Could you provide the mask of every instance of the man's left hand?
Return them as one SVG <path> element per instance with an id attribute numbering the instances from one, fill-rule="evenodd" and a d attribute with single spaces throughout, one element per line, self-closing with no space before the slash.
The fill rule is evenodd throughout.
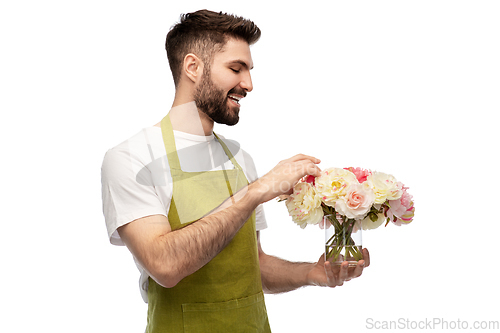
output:
<path id="1" fill-rule="evenodd" d="M 313 267 L 307 276 L 309 284 L 313 285 L 333 287 L 342 286 L 344 282 L 361 276 L 364 269 L 370 265 L 370 259 L 368 249 L 363 249 L 363 259 L 359 260 L 356 267 L 349 267 L 348 262 L 344 261 L 341 265 L 333 265 L 328 261 L 325 262 L 324 253 L 319 259 L 317 263 Z"/>

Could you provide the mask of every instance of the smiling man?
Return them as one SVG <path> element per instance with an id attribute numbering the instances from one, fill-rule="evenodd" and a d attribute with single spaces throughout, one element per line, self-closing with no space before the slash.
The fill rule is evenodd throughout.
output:
<path id="1" fill-rule="evenodd" d="M 368 252 L 355 269 L 348 269 L 347 262 L 335 269 L 321 257 L 317 263 L 293 263 L 265 254 L 260 246 L 259 233 L 266 225 L 262 204 L 280 195 L 290 193 L 295 183 L 306 175 L 319 176 L 318 159 L 300 154 L 281 162 L 263 177 L 258 178 L 251 157 L 232 142 L 213 133 L 214 123 L 233 125 L 239 122 L 240 102 L 253 88 L 250 72 L 253 66 L 250 48 L 260 37 L 260 30 L 253 22 L 236 16 L 204 10 L 184 15 L 167 35 L 166 49 L 176 89 L 172 108 L 162 121 L 145 129 L 107 152 L 102 167 L 102 188 L 104 213 L 111 244 L 126 245 L 131 252 L 141 273 L 140 286 L 142 297 L 148 304 L 147 332 L 269 332 L 270 328 L 262 292 L 286 292 L 306 285 L 337 286 L 360 275 L 369 262 Z"/>
<path id="2" fill-rule="evenodd" d="M 246 41 L 233 38 L 230 38 L 226 43 L 223 51 L 215 54 L 212 66 L 203 66 L 203 73 L 200 84 L 196 88 L 193 99 L 199 110 L 209 116 L 214 122 L 229 125 L 235 125 L 239 119 L 238 115 L 240 106 L 239 101 L 243 98 L 253 89 L 250 74 L 250 70 L 253 66 L 249 48 Z"/>

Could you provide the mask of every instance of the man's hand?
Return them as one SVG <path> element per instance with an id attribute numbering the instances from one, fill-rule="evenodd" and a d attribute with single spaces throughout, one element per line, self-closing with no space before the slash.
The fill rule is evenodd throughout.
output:
<path id="1" fill-rule="evenodd" d="M 310 271 L 307 277 L 309 284 L 313 285 L 322 286 L 334 287 L 343 285 L 345 281 L 348 281 L 354 278 L 360 277 L 364 269 L 370 265 L 370 259 L 368 249 L 363 249 L 363 258 L 365 259 L 359 261 L 356 267 L 349 267 L 347 262 L 343 262 L 340 266 L 334 265 L 324 259 L 324 253 Z"/>
<path id="2" fill-rule="evenodd" d="M 258 191 L 262 197 L 262 202 L 268 201 L 280 195 L 292 193 L 294 185 L 303 177 L 307 175 L 320 176 L 321 171 L 316 164 L 321 163 L 319 159 L 306 155 L 300 154 L 286 160 L 280 162 L 269 172 L 252 184 L 254 188 Z"/>

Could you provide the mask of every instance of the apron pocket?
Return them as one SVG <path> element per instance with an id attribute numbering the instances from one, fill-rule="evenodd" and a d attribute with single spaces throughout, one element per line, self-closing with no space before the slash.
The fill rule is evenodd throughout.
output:
<path id="1" fill-rule="evenodd" d="M 266 309 L 264 299 L 264 294 L 261 292 L 258 294 L 244 298 L 224 302 L 212 303 L 191 303 L 182 305 L 183 313 L 184 333 L 213 332 L 270 332 Z"/>

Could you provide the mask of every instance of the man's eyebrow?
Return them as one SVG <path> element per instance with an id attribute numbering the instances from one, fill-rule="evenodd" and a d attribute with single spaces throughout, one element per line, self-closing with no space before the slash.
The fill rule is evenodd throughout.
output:
<path id="1" fill-rule="evenodd" d="M 249 68 L 249 66 L 245 61 L 238 59 L 237 60 L 233 60 L 228 62 L 227 64 L 229 65 L 234 64 L 239 64 L 246 68 L 246 69 L 251 69 L 249 70 L 253 69 L 253 65 L 251 68 Z"/>

